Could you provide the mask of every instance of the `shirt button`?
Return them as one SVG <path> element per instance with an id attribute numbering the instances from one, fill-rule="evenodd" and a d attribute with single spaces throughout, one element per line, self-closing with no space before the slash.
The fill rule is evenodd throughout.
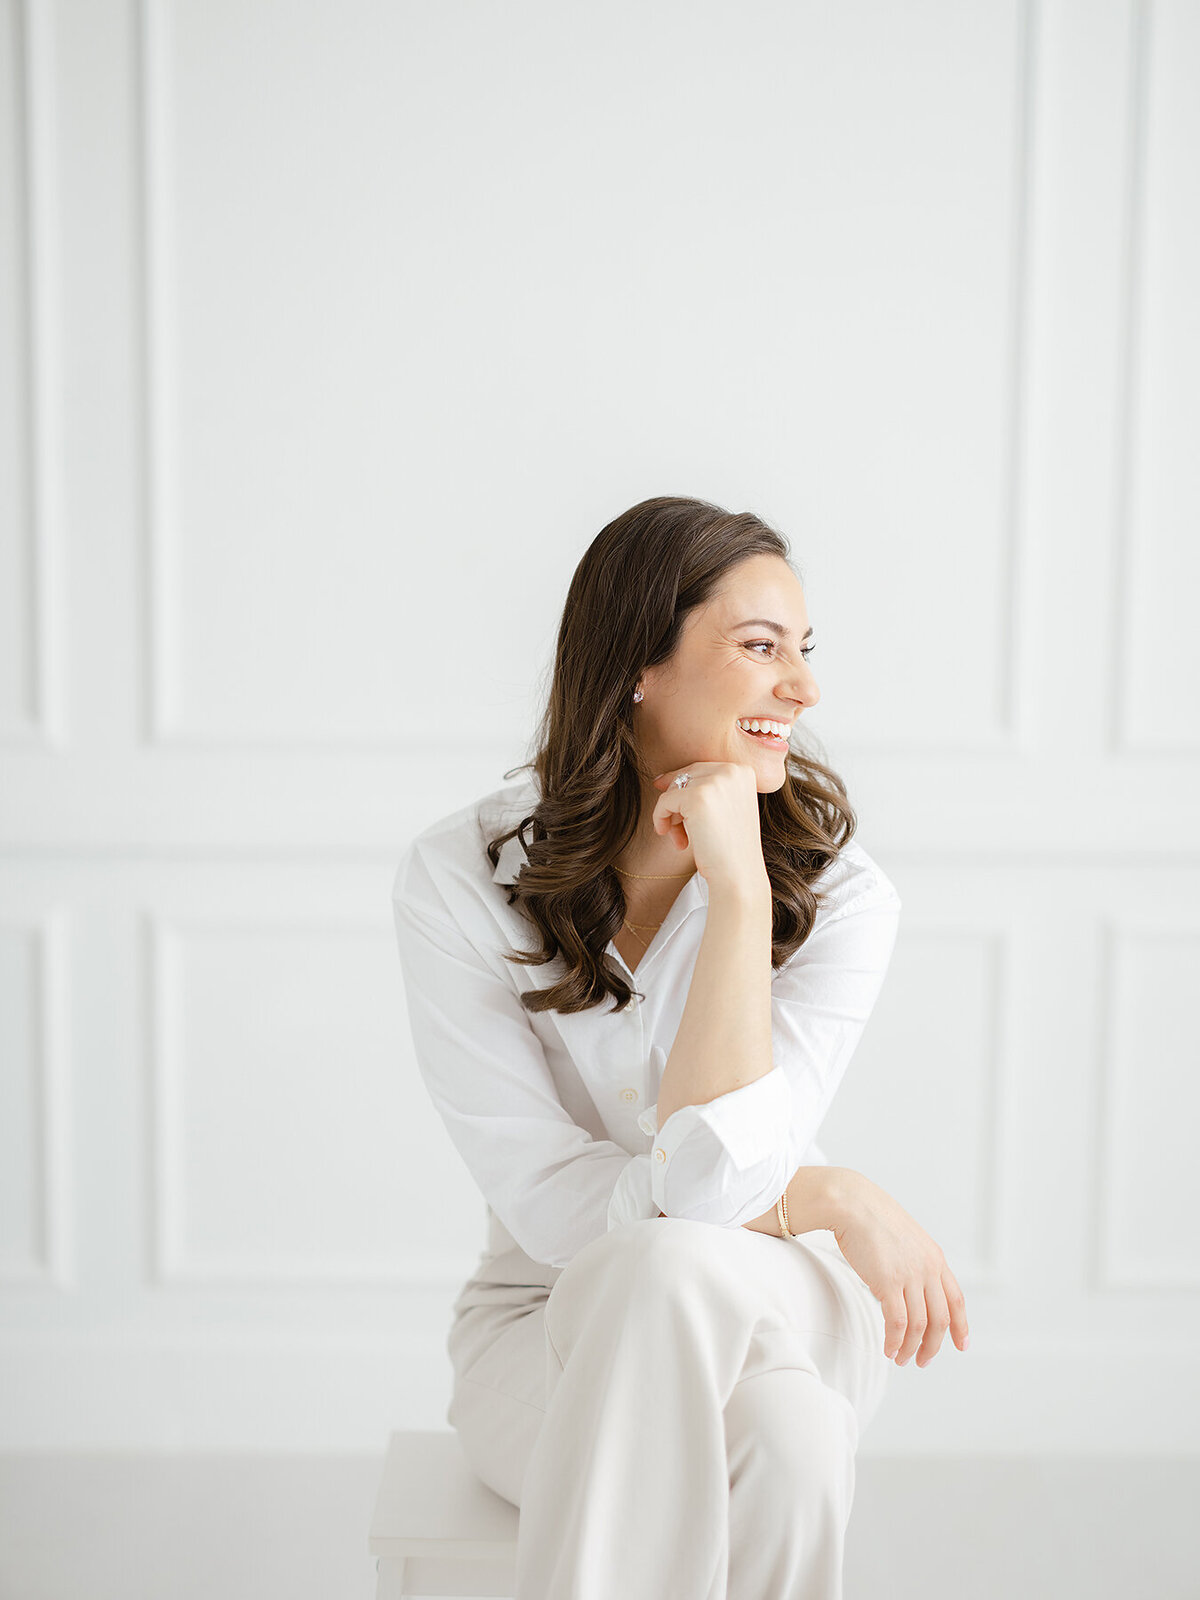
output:
<path id="1" fill-rule="evenodd" d="M 655 1159 L 662 1163 L 666 1158 L 665 1150 L 661 1147 L 656 1147 L 655 1152 L 654 1150 Z"/>
<path id="2" fill-rule="evenodd" d="M 638 1092 L 633 1088 L 626 1088 L 621 1091 L 621 1098 L 629 1103 L 638 1099 Z"/>

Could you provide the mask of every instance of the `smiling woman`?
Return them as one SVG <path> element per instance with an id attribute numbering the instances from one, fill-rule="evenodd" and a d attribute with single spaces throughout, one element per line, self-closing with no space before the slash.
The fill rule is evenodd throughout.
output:
<path id="1" fill-rule="evenodd" d="M 757 518 L 694 499 L 657 498 L 633 507 L 602 530 L 576 566 L 561 619 L 550 696 L 527 778 L 438 821 L 413 841 L 397 869 L 393 898 L 415 1054 L 433 1102 L 489 1209 L 487 1246 L 456 1302 L 448 1346 L 456 1380 L 448 1416 L 478 1477 L 520 1507 L 516 1592 L 526 1595 L 797 1594 L 836 1600 L 858 1438 L 880 1402 L 890 1354 L 935 1353 L 954 1286 L 934 1241 L 860 1174 L 828 1163 L 815 1138 L 881 990 L 901 907 L 895 887 L 854 838 L 855 818 L 838 775 L 790 743 L 802 715 L 819 701 L 805 596 L 781 535 Z"/>
<path id="2" fill-rule="evenodd" d="M 660 497 L 637 504 L 603 528 L 581 558 L 569 587 L 558 634 L 553 678 L 533 760 L 516 770 L 534 772 L 540 799 L 515 828 L 488 842 L 493 866 L 505 841 L 519 833 L 526 857 L 510 898 L 541 935 L 538 947 L 505 957 L 528 966 L 562 962 L 560 979 L 522 994 L 525 1007 L 569 1013 L 614 998 L 622 1010 L 636 992 L 607 952 L 611 941 L 632 955 L 665 915 L 681 881 L 696 864 L 692 851 L 654 833 L 649 818 L 658 797 L 652 774 L 698 759 L 751 766 L 758 795 L 761 850 L 772 899 L 772 966 L 781 969 L 809 934 L 821 899 L 816 883 L 852 837 L 857 823 L 842 779 L 812 754 L 791 745 L 799 717 L 819 701 L 819 688 L 808 663 L 814 630 L 785 538 L 751 512 L 734 513 L 699 499 Z"/>

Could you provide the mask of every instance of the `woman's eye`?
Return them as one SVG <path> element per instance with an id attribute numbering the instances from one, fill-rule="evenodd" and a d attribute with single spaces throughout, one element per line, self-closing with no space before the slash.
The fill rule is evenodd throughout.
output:
<path id="1" fill-rule="evenodd" d="M 746 647 L 752 649 L 756 649 L 760 646 L 764 646 L 774 651 L 777 642 L 773 640 L 750 641 Z M 817 646 L 813 644 L 801 649 L 799 653 L 803 656 L 807 658 Z"/>

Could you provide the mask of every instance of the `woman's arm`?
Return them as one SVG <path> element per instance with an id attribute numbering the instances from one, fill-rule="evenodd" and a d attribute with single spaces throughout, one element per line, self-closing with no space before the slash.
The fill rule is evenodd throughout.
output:
<path id="1" fill-rule="evenodd" d="M 416 844 L 409 846 L 393 885 L 393 910 L 416 1066 L 450 1138 L 484 1198 L 519 1246 L 536 1262 L 562 1268 L 591 1240 L 621 1224 L 631 1210 L 643 1218 L 654 1215 L 643 1174 L 650 1157 L 634 1156 L 610 1139 L 597 1139 L 574 1122 L 562 1102 L 542 1044 L 509 976 L 496 970 L 501 958 L 437 904 L 440 891 L 426 880 L 426 865 Z M 477 919 L 489 936 L 489 915 Z"/>
<path id="2" fill-rule="evenodd" d="M 771 1212 L 784 1185 L 801 1231 L 829 1223 L 828 1176 L 805 1174 L 799 1165 L 823 1119 L 878 996 L 895 940 L 900 903 L 893 885 L 860 849 L 848 846 L 821 884 L 826 899 L 805 942 L 777 972 L 772 969 L 772 891 L 757 835 L 729 869 L 721 847 L 742 837 L 738 770 L 719 766 L 701 783 L 660 799 L 655 831 L 682 806 L 699 866 L 708 883 L 707 916 L 678 1030 L 659 1079 L 656 1138 L 649 1171 L 654 1212 L 778 1232 Z M 758 824 L 757 811 L 743 827 L 749 835 Z"/>
<path id="3" fill-rule="evenodd" d="M 659 1128 L 683 1105 L 703 1104 L 765 1076 L 772 1068 L 771 983 L 772 894 L 770 881 L 764 869 L 761 878 L 736 887 L 710 887 L 706 922 L 680 1024 L 663 1071 L 657 1099 Z"/>

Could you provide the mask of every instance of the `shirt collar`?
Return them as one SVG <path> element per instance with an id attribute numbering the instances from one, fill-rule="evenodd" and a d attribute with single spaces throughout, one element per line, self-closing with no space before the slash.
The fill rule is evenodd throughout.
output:
<path id="1" fill-rule="evenodd" d="M 508 884 L 515 880 L 521 866 L 528 857 L 519 833 L 504 842 L 500 850 L 497 865 L 493 873 L 493 881 Z"/>

